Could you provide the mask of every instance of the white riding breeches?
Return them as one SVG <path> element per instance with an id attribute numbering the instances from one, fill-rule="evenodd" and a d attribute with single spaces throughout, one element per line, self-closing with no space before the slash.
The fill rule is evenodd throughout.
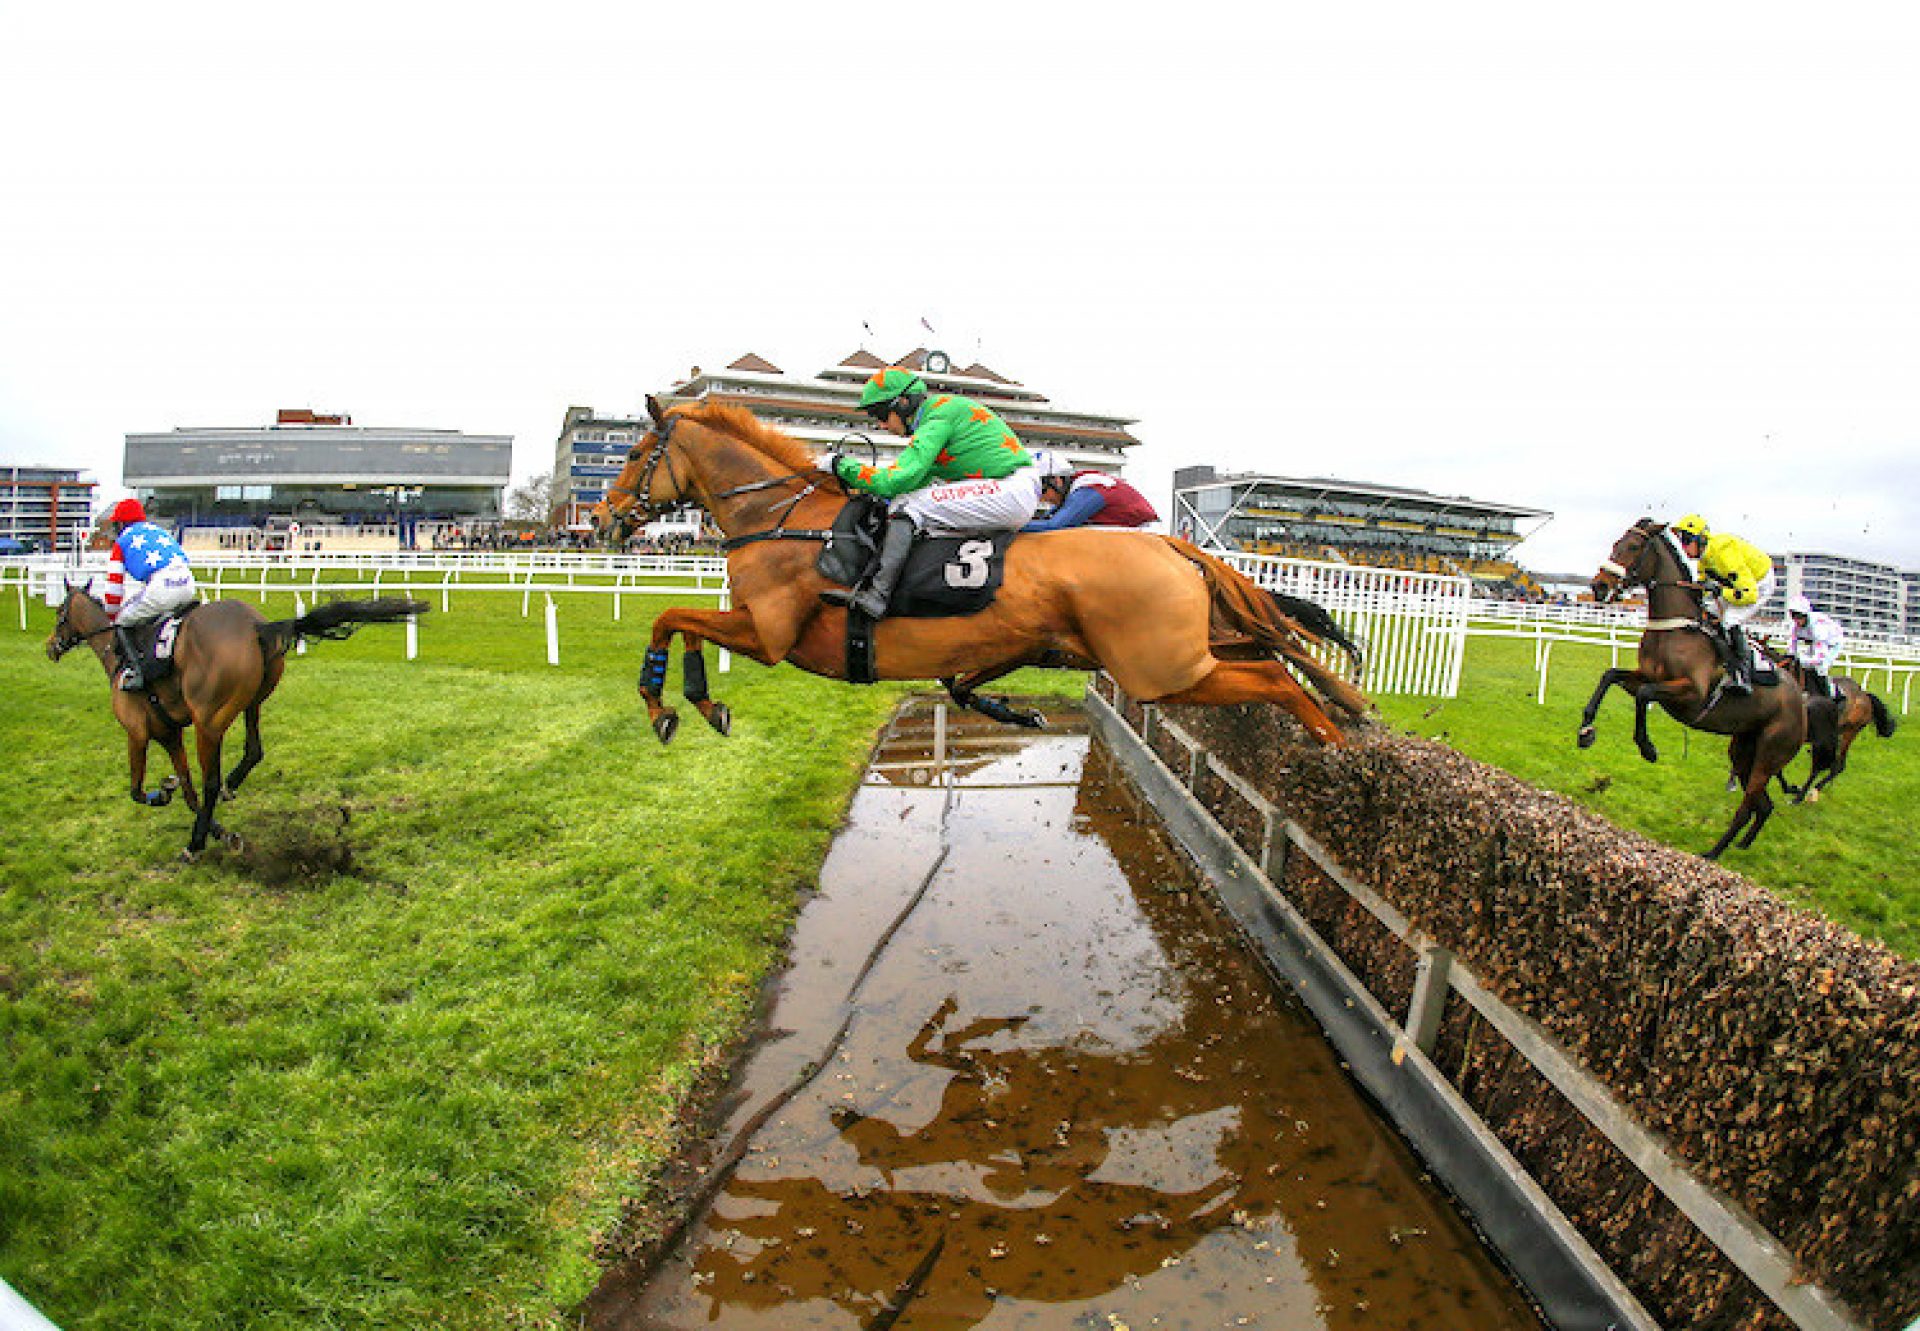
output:
<path id="1" fill-rule="evenodd" d="M 125 598 L 114 621 L 117 625 L 127 627 L 150 622 L 172 612 L 183 608 L 196 597 L 197 587 L 190 565 L 177 561 L 156 571 L 145 584 L 127 582 Z"/>
<path id="2" fill-rule="evenodd" d="M 1039 504 L 1041 478 L 1038 467 L 1025 466 L 1003 479 L 970 479 L 940 482 L 897 496 L 890 502 L 890 514 L 909 516 L 923 533 L 939 535 L 1019 529 L 1031 520 Z"/>

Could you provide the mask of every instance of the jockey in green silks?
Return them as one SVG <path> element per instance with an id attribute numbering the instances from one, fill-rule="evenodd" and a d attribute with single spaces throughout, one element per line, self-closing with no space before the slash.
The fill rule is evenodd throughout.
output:
<path id="1" fill-rule="evenodd" d="M 836 453 L 829 468 L 846 486 L 889 499 L 890 515 L 875 570 L 859 590 L 831 589 L 822 596 L 832 604 L 848 605 L 875 619 L 883 618 L 916 534 L 940 535 L 1016 531 L 1031 519 L 1039 503 L 1041 476 L 1020 440 L 994 411 L 970 399 L 949 393 L 930 398 L 925 382 L 908 369 L 889 367 L 872 376 L 863 390 L 860 407 L 888 432 L 911 440 L 890 466 L 878 467 Z"/>

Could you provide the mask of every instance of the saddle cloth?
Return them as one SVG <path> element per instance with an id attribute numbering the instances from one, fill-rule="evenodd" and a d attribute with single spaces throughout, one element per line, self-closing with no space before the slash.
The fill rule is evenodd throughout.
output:
<path id="1" fill-rule="evenodd" d="M 176 611 L 170 612 L 148 623 L 131 627 L 130 633 L 140 657 L 140 674 L 149 686 L 171 673 L 173 651 L 179 630 L 186 617 L 199 607 L 200 601 L 193 601 Z"/>
<path id="2" fill-rule="evenodd" d="M 1004 532 L 954 537 L 928 537 L 916 541 L 890 604 L 890 617 L 945 617 L 977 613 L 992 602 L 1004 577 L 1004 554 L 1016 532 Z M 887 516 L 886 502 L 862 495 L 849 502 L 834 521 L 833 534 L 815 564 L 821 574 L 839 585 L 852 586 L 863 580 L 876 557 Z"/>

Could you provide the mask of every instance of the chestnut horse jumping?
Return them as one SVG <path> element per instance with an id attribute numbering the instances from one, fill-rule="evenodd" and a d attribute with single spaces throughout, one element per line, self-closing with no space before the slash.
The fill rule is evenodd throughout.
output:
<path id="1" fill-rule="evenodd" d="M 1636 668 L 1605 670 L 1583 713 L 1577 744 L 1586 749 L 1595 741 L 1595 716 L 1607 691 L 1616 685 L 1636 698 L 1635 743 L 1646 762 L 1657 761 L 1657 751 L 1647 733 L 1647 709 L 1657 701 L 1673 718 L 1689 728 L 1730 736 L 1729 763 L 1744 794 L 1731 825 L 1705 858 L 1718 859 L 1745 826 L 1741 849 L 1750 846 L 1773 812 L 1767 785 L 1795 756 L 1806 736 L 1807 717 L 1801 689 L 1791 678 L 1772 685 L 1756 685 L 1748 695 L 1719 693 L 1720 656 L 1705 622 L 1703 593 L 1663 525 L 1647 517 L 1626 530 L 1591 582 L 1595 601 L 1605 605 L 1629 586 L 1645 586 L 1649 592 L 1648 623 L 1639 643 Z"/>
<path id="2" fill-rule="evenodd" d="M 1849 677 L 1835 674 L 1828 676 L 1838 698 L 1807 696 L 1808 736 L 1811 765 L 1806 781 L 1797 787 L 1788 782 L 1783 772 L 1779 778 L 1781 786 L 1799 803 L 1819 799 L 1820 793 L 1846 769 L 1849 750 L 1857 737 L 1871 724 L 1880 738 L 1891 738 L 1897 723 L 1882 700 Z M 1789 658 L 1784 667 L 1804 687 L 1804 677 L 1799 661 Z"/>
<path id="3" fill-rule="evenodd" d="M 264 754 L 259 731 L 259 708 L 281 680 L 286 653 L 300 637 L 345 638 L 361 623 L 397 621 L 428 610 L 426 603 L 387 597 L 379 600 L 330 602 L 299 618 L 269 622 L 252 604 L 224 599 L 198 606 L 181 622 L 172 652 L 173 670 L 147 692 L 112 691 L 112 709 L 127 735 L 132 800 L 146 807 L 167 805 L 176 784 L 196 816 L 184 858 L 193 860 L 212 836 L 230 839 L 213 817 L 215 801 L 233 796 Z M 90 645 L 113 682 L 120 668 L 110 615 L 84 584 L 70 584 L 45 650 L 54 662 L 83 642 Z M 148 746 L 158 742 L 171 758 L 176 776 L 152 792 L 144 790 Z M 244 713 L 245 749 L 241 761 L 221 779 L 221 751 L 226 730 Z M 197 792 L 184 749 L 184 731 L 194 726 L 201 781 Z"/>
<path id="4" fill-rule="evenodd" d="M 1341 730 L 1289 671 L 1289 662 L 1332 704 L 1356 718 L 1368 708 L 1364 694 L 1309 654 L 1332 623 L 1317 608 L 1319 633 L 1282 612 L 1280 603 L 1227 564 L 1152 533 L 1068 531 L 1015 539 L 1006 551 L 1004 581 L 994 601 L 979 613 L 949 618 L 886 618 L 874 628 L 875 675 L 884 679 L 943 679 L 963 703 L 976 685 L 1024 664 L 1105 668 L 1133 698 L 1204 705 L 1262 701 L 1281 705 L 1322 743 L 1341 743 Z M 667 650 L 676 633 L 685 641 L 685 695 L 723 735 L 732 723 L 726 706 L 707 697 L 701 647 L 707 640 L 767 665 L 787 661 L 823 678 L 846 678 L 847 613 L 819 599 L 830 583 L 814 568 L 822 537 L 848 499 L 805 446 L 737 407 L 688 403 L 666 410 L 648 398 L 654 428 L 635 447 L 594 517 L 602 533 L 626 533 L 642 513 L 685 502 L 701 505 L 729 538 L 728 570 L 734 610 L 668 609 L 654 623 L 641 691 L 656 733 L 665 743 L 677 729 L 677 716 L 661 700 Z"/>

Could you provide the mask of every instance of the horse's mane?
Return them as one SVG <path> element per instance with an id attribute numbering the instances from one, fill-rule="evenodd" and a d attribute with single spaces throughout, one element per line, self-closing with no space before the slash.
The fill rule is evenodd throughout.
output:
<path id="1" fill-rule="evenodd" d="M 799 472 L 814 470 L 820 465 L 814 455 L 803 443 L 761 420 L 742 407 L 716 402 L 701 402 L 674 408 L 674 414 L 686 420 L 714 429 L 754 448 L 790 471 Z"/>

